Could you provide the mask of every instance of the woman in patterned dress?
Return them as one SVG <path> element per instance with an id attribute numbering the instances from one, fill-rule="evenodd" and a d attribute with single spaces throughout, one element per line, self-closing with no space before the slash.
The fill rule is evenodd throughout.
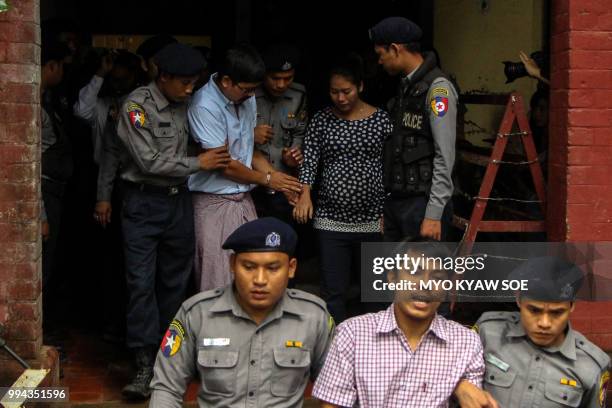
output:
<path id="1" fill-rule="evenodd" d="M 381 240 L 381 224 L 384 196 L 382 176 L 382 160 L 383 142 L 393 129 L 388 113 L 364 102 L 359 96 L 363 88 L 363 70 L 360 58 L 354 54 L 334 66 L 329 75 L 329 90 L 332 106 L 323 109 L 316 114 L 309 124 L 304 144 L 304 161 L 300 168 L 300 180 L 303 184 L 303 191 L 294 209 L 294 219 L 303 224 L 312 218 L 320 251 L 321 295 L 326 301 L 330 312 L 336 321 L 340 322 L 347 317 L 346 304 L 346 295 L 353 277 L 359 278 L 360 264 L 360 247 L 362 242 L 375 242 Z M 314 210 L 310 190 L 317 181 L 318 197 Z"/>

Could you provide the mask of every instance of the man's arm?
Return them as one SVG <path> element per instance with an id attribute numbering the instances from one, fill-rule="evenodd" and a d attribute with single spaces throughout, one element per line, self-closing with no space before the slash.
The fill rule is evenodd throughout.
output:
<path id="1" fill-rule="evenodd" d="M 158 352 L 154 368 L 154 376 L 150 385 L 152 392 L 149 408 L 182 408 L 184 395 L 191 380 L 196 376 L 197 370 L 196 366 L 197 354 L 197 337 L 192 330 L 191 321 L 182 307 L 164 337 L 162 344 L 167 343 L 166 337 L 171 336 L 170 341 L 180 341 L 178 348 L 174 354 L 170 352 L 174 347 L 168 346 L 164 347 Z M 182 336 L 180 340 L 175 337 Z M 184 334 L 180 331 L 184 328 Z"/>
<path id="2" fill-rule="evenodd" d="M 606 407 L 607 392 L 610 376 L 610 366 L 606 369 L 601 371 L 597 376 L 592 387 L 587 392 L 583 398 L 582 404 L 579 406 L 585 408 L 597 408 Z"/>
<path id="3" fill-rule="evenodd" d="M 331 345 L 323 367 L 315 383 L 312 395 L 326 405 L 322 406 L 335 407 L 353 407 L 358 398 L 355 380 L 355 341 L 354 334 L 349 326 L 340 324 Z"/>
<path id="4" fill-rule="evenodd" d="M 324 315 L 319 322 L 319 326 L 317 342 L 314 347 L 311 368 L 311 380 L 315 382 L 323 366 L 333 338 L 335 330 L 335 323 L 329 312 L 325 311 Z"/>
<path id="5" fill-rule="evenodd" d="M 73 112 L 75 116 L 91 123 L 96 119 L 96 108 L 98 100 L 98 94 L 104 82 L 104 78 L 98 75 L 94 75 L 88 84 L 79 90 L 79 96 L 73 107 Z"/>
<path id="6" fill-rule="evenodd" d="M 452 196 L 453 189 L 452 174 L 455 158 L 456 125 L 457 111 L 457 98 L 456 91 L 448 81 L 434 81 L 431 87 L 429 99 L 430 111 L 430 122 L 435 150 L 433 165 L 431 194 L 427 205 L 425 217 L 434 220 L 440 220 L 445 206 Z"/>
<path id="7" fill-rule="evenodd" d="M 431 189 L 423 223 L 421 227 L 421 235 L 425 237 L 440 240 L 441 236 L 441 220 L 445 205 L 451 198 L 453 190 L 452 173 L 455 157 L 456 124 L 457 110 L 457 96 L 454 87 L 446 80 L 435 80 L 431 85 L 428 98 L 429 118 L 434 143 L 435 153 L 433 162 L 432 181 Z"/>
<path id="8" fill-rule="evenodd" d="M 268 162 L 260 151 L 254 149 L 252 163 L 253 169 L 249 168 L 237 160 L 232 160 L 227 168 L 223 171 L 224 177 L 242 184 L 255 184 L 271 188 L 277 191 L 289 193 L 291 192 L 300 193 L 302 186 L 295 178 L 286 174 L 275 170 L 272 165 Z"/>
<path id="9" fill-rule="evenodd" d="M 453 394 L 456 397 L 461 408 L 500 408 L 497 402 L 490 393 L 481 389 L 470 382 L 462 379 L 457 385 Z"/>

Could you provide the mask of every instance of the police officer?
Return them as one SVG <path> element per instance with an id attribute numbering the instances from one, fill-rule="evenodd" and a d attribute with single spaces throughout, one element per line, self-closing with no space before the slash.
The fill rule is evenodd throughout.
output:
<path id="1" fill-rule="evenodd" d="M 290 174 L 295 173 L 298 166 L 303 160 L 301 149 L 304 137 L 307 120 L 306 99 L 306 90 L 304 86 L 295 82 L 294 79 L 299 56 L 296 48 L 286 45 L 275 45 L 269 47 L 264 54 L 263 58 L 266 68 L 266 74 L 261 86 L 256 90 L 256 97 L 258 122 L 255 131 L 255 147 L 264 154 L 275 169 Z M 261 187 L 252 192 L 257 211 L 259 216 L 273 216 L 279 218 L 288 223 L 292 222 L 291 212 L 292 208 L 284 194 L 278 193 L 273 190 Z"/>
<path id="2" fill-rule="evenodd" d="M 579 287 L 583 280 L 583 272 L 573 264 L 551 257 L 539 257 L 530 259 L 513 272 L 511 279 L 528 280 L 528 291 L 522 292 L 517 300 L 520 312 L 488 312 L 483 314 L 474 327 L 479 333 L 483 344 L 486 369 L 484 380 L 484 388 L 497 402 L 502 407 L 605 407 L 607 383 L 609 379 L 610 357 L 569 325 L 569 319 Z M 479 398 L 477 389 L 475 398 Z"/>
<path id="3" fill-rule="evenodd" d="M 384 207 L 384 232 L 386 241 L 397 241 L 421 237 L 439 240 L 443 239 L 451 218 L 451 209 L 447 206 L 452 196 L 453 186 L 451 175 L 455 157 L 456 120 L 457 110 L 457 92 L 446 75 L 438 68 L 434 53 L 421 53 L 420 48 L 421 29 L 413 22 L 403 17 L 388 17 L 370 29 L 370 36 L 380 63 L 388 74 L 401 76 L 401 83 L 391 111 L 394 124 L 394 132 L 384 145 L 384 179 L 385 187 L 390 196 Z"/>
<path id="4" fill-rule="evenodd" d="M 127 314 L 127 346 L 133 349 L 138 371 L 132 382 L 123 389 L 124 397 L 131 399 L 144 399 L 150 395 L 149 384 L 151 379 L 155 353 L 165 329 L 185 298 L 186 287 L 192 268 L 194 244 L 193 205 L 186 184 L 187 176 L 201 169 L 212 170 L 226 167 L 230 159 L 225 148 L 212 149 L 195 157 L 187 157 L 188 127 L 186 113 L 188 99 L 204 63 L 200 53 L 183 44 L 170 44 L 156 55 L 157 79 L 144 87 L 138 88 L 127 97 L 120 114 L 117 134 L 125 149 L 120 177 L 126 187 L 122 211 L 122 225 L 129 300 Z"/>
<path id="5" fill-rule="evenodd" d="M 155 57 L 158 52 L 166 46 L 168 45 L 177 43 L 177 40 L 172 36 L 165 34 L 160 34 L 147 38 L 137 49 L 135 53 L 141 57 L 141 68 L 146 74 L 149 81 L 154 81 L 156 78 L 158 73 L 158 69 L 155 62 Z"/>
<path id="6" fill-rule="evenodd" d="M 233 250 L 231 264 L 235 279 L 234 283 L 224 288 L 203 292 L 185 301 L 165 335 L 155 365 L 155 373 L 151 386 L 153 390 L 150 404 L 151 408 L 182 407 L 183 397 L 191 380 L 197 378 L 200 382 L 198 401 L 199 407 L 301 407 L 305 388 L 309 379 L 315 379 L 321 369 L 333 333 L 334 325 L 323 301 L 318 297 L 296 289 L 287 289 L 288 280 L 294 276 L 298 260 L 293 255 L 298 237 L 291 227 L 278 219 L 266 217 L 243 224 L 228 237 L 222 248 Z"/>

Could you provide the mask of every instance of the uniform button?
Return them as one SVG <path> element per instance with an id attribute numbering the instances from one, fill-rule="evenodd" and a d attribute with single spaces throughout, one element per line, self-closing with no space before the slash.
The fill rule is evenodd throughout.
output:
<path id="1" fill-rule="evenodd" d="M 491 380 L 495 380 L 495 376 L 493 375 L 491 375 L 490 378 Z"/>
<path id="2" fill-rule="evenodd" d="M 250 363 L 252 365 L 256 364 L 255 363 L 255 360 L 251 360 Z"/>
<path id="3" fill-rule="evenodd" d="M 214 362 L 216 365 L 218 362 L 218 360 L 215 359 Z"/>
<path id="4" fill-rule="evenodd" d="M 295 364 L 295 360 L 293 358 L 291 361 L 291 364 Z"/>
<path id="5" fill-rule="evenodd" d="M 291 295 L 295 295 L 298 293 L 295 291 L 291 291 L 291 293 L 290 291 Z"/>
<path id="6" fill-rule="evenodd" d="M 540 359 L 540 357 L 538 356 L 534 359 L 537 361 L 541 360 Z"/>
<path id="7" fill-rule="evenodd" d="M 253 390 L 252 392 L 251 390 L 248 394 L 249 397 L 252 397 L 254 394 Z"/>
<path id="8" fill-rule="evenodd" d="M 584 345 L 584 341 L 579 341 L 580 346 L 581 345 Z"/>
<path id="9" fill-rule="evenodd" d="M 532 384 L 531 386 L 530 384 L 528 387 L 529 390 L 532 390 L 533 388 Z"/>
<path id="10" fill-rule="evenodd" d="M 562 399 L 565 400 L 567 400 L 567 395 L 563 395 Z"/>

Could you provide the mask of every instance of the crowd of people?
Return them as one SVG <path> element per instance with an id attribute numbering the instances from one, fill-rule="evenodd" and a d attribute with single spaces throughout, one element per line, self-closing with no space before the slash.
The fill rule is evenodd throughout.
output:
<path id="1" fill-rule="evenodd" d="M 518 272 L 530 276 L 546 272 L 548 279 L 538 288 L 517 297 L 518 311 L 482 315 L 475 332 L 438 314 L 444 293 L 435 293 L 416 299 L 399 295 L 391 305 L 366 305 L 358 311 L 346 309 L 350 285 L 358 280 L 361 243 L 447 239 L 451 219 L 458 93 L 452 81 L 437 65 L 436 55 L 420 50 L 421 28 L 403 17 L 388 17 L 370 29 L 373 50 L 386 73 L 401 78 L 396 97 L 385 107 L 373 106 L 363 99 L 364 81 L 363 63 L 357 54 L 348 54 L 333 63 L 328 74 L 330 105 L 309 116 L 305 86 L 294 82 L 298 57 L 295 47 L 274 44 L 261 53 L 247 44 L 233 46 L 211 67 L 206 53 L 163 35 L 148 38 L 135 53 L 116 51 L 99 56 L 95 74 L 80 88 L 74 102 L 62 97 L 63 62 L 76 54 L 57 32 L 43 33 L 41 58 L 43 235 L 43 288 L 46 304 L 54 300 L 48 288 L 54 274 L 65 186 L 72 173 L 70 142 L 63 122 L 67 111 L 89 126 L 98 179 L 94 219 L 107 229 L 106 244 L 113 254 L 111 267 L 125 283 L 126 344 L 133 352 L 137 371 L 122 393 L 128 399 L 150 399 L 152 407 L 180 407 L 190 380 L 200 378 L 199 406 L 301 406 L 308 380 L 315 381 L 313 395 L 326 407 L 445 407 L 454 399 L 463 407 L 530 406 L 604 406 L 610 358 L 567 324 L 583 274 L 575 266 L 548 258 L 530 261 Z M 297 269 L 298 232 L 311 223 L 319 251 L 320 297 L 288 286 Z M 390 280 L 441 279 L 439 271 L 425 269 L 410 277 L 397 270 L 386 277 Z M 198 293 L 187 300 L 191 282 Z"/>

